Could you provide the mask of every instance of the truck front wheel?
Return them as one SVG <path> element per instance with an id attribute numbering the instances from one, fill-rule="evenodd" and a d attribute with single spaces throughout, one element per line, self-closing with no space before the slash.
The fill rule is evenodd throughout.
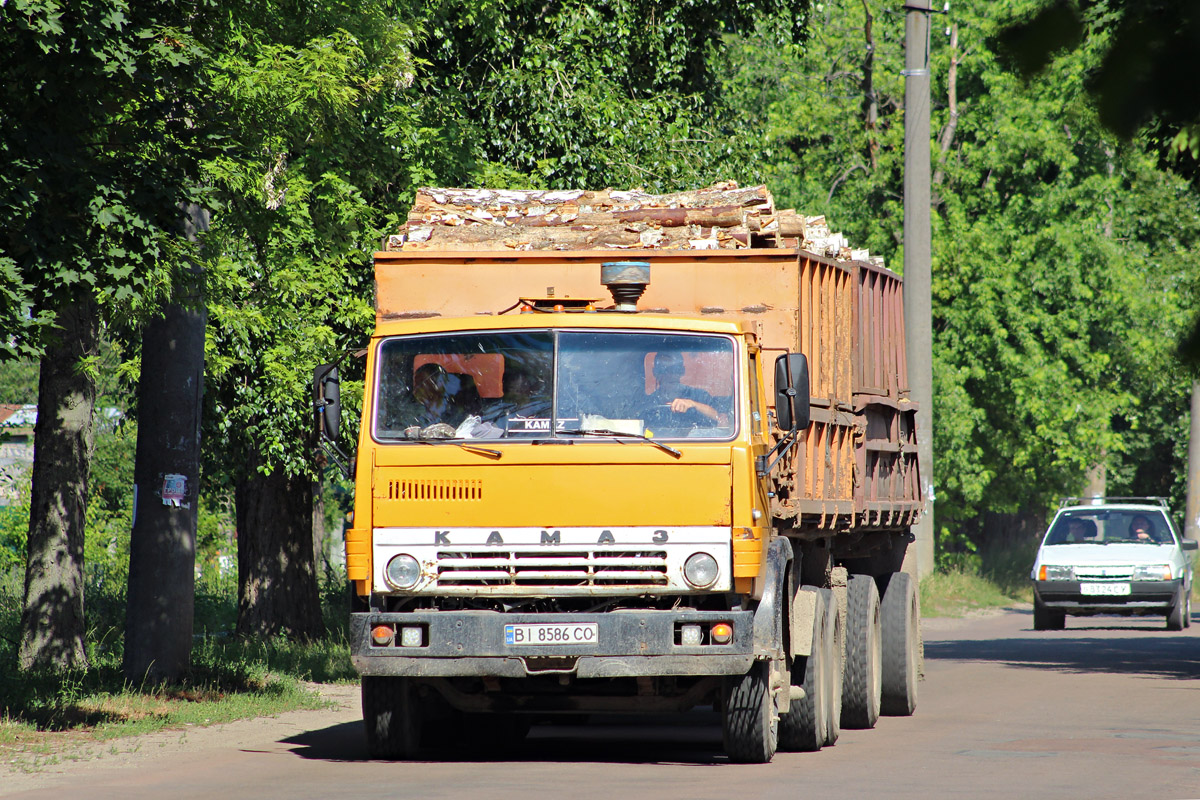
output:
<path id="1" fill-rule="evenodd" d="M 768 763 L 776 752 L 778 736 L 778 721 L 770 688 L 770 663 L 765 661 L 757 661 L 746 675 L 732 677 L 727 681 L 723 701 L 723 735 L 725 751 L 732 761 L 743 763 Z"/>
<path id="2" fill-rule="evenodd" d="M 789 711 L 780 717 L 780 748 L 786 751 L 815 751 L 822 747 L 830 735 L 831 697 L 830 691 L 832 663 L 833 631 L 829 629 L 829 591 L 807 586 L 800 590 L 816 593 L 813 621 L 813 636 L 810 656 L 797 657 L 793 663 L 791 681 L 804 689 L 805 697 L 790 703 Z"/>
<path id="3" fill-rule="evenodd" d="M 373 759 L 395 760 L 413 758 L 419 749 L 421 724 L 417 700 L 410 679 L 402 677 L 363 676 L 361 680 L 362 709 L 369 757 Z"/>

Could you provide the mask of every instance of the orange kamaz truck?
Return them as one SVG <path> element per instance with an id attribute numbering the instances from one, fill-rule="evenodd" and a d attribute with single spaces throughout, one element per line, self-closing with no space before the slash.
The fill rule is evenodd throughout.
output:
<path id="1" fill-rule="evenodd" d="M 354 458 L 355 510 L 346 538 L 347 572 L 353 586 L 350 647 L 360 674 L 368 751 L 373 758 L 409 758 L 446 736 L 474 735 L 509 741 L 553 716 L 719 709 L 726 752 L 734 762 L 768 762 L 777 750 L 813 750 L 836 742 L 841 726 L 870 728 L 881 713 L 907 715 L 915 709 L 920 648 L 915 580 L 903 569 L 910 528 L 922 509 L 912 405 L 906 393 L 901 280 L 847 247 L 816 220 L 776 209 L 766 188 L 723 185 L 678 194 L 422 189 L 405 226 L 375 256 L 377 325 L 367 348 L 360 434 Z M 339 402 L 336 370 L 323 368 L 315 387 L 327 438 L 337 438 Z"/>

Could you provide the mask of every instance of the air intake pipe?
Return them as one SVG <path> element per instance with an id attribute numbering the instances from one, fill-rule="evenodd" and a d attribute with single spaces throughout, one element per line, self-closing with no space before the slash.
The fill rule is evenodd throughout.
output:
<path id="1" fill-rule="evenodd" d="M 631 261 L 609 262 L 601 264 L 601 281 L 609 290 L 616 304 L 615 311 L 633 313 L 637 311 L 637 302 L 650 282 L 650 266 L 649 262 Z"/>

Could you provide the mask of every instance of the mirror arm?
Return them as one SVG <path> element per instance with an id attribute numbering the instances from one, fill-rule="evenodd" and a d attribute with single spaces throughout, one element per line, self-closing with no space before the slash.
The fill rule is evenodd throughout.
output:
<path id="1" fill-rule="evenodd" d="M 327 439 L 323 439 L 319 442 L 319 446 L 322 452 L 338 469 L 346 479 L 353 479 L 354 475 L 351 463 L 351 457 L 347 454 L 333 441 Z"/>
<path id="2" fill-rule="evenodd" d="M 770 474 L 779 462 L 798 441 L 800 429 L 792 428 L 764 455 L 759 457 L 757 472 L 760 478 Z"/>

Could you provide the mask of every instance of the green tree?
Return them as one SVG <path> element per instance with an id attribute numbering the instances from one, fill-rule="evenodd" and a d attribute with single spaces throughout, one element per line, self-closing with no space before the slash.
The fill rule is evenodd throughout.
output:
<path id="1" fill-rule="evenodd" d="M 1112 490 L 1142 492 L 1171 483 L 1172 462 L 1161 462 L 1179 418 L 1180 377 L 1171 368 L 1171 350 L 1186 318 L 1188 267 L 1200 245 L 1196 200 L 1180 177 L 1163 168 L 1150 141 L 1123 142 L 1106 132 L 1088 100 L 1089 77 L 1099 65 L 1105 42 L 1098 40 L 1052 61 L 1041 78 L 1025 84 L 1005 69 L 997 57 L 997 35 L 1010 21 L 1034 13 L 1036 2 L 958 2 L 946 22 L 951 36 L 934 35 L 931 44 L 934 108 L 934 327 L 937 526 L 970 533 L 982 544 L 986 514 L 1043 513 L 1056 496 L 1079 492 L 1089 466 L 1107 463 Z M 826 216 L 856 244 L 883 255 L 895 269 L 902 265 L 902 31 L 882 3 L 845 0 L 823 4 L 804 52 L 783 50 L 755 37 L 736 41 L 729 73 L 756 110 L 766 108 L 765 147 L 773 161 L 766 169 L 781 203 Z"/>
<path id="2" fill-rule="evenodd" d="M 752 29 L 759 18 L 770 20 L 775 41 L 797 41 L 804 36 L 808 3 L 777 0 L 608 0 L 581 3 L 475 0 L 425 0 L 417 9 L 419 26 L 427 33 L 415 53 L 425 61 L 411 92 L 420 118 L 464 145 L 418 163 L 417 182 L 424 183 L 435 176 L 458 183 L 506 181 L 529 188 L 640 186 L 660 190 L 694 187 L 722 178 L 753 176 L 756 160 L 753 140 L 730 113 L 716 58 L 725 32 Z"/>
<path id="3" fill-rule="evenodd" d="M 103 320 L 129 317 L 161 296 L 175 258 L 169 235 L 197 174 L 196 144 L 204 126 L 187 123 L 196 74 L 192 63 L 201 56 L 183 24 L 199 6 L 192 2 L 132 2 L 128 0 L 12 0 L 0 7 L 0 160 L 7 166 L 0 176 L 0 269 L 5 277 L 0 304 L 6 335 L 0 346 L 5 354 L 40 357 L 39 404 L 20 658 L 22 668 L 83 666 L 83 604 L 84 516 L 88 491 L 88 465 L 94 437 L 95 369 Z"/>
<path id="4" fill-rule="evenodd" d="M 399 192 L 409 190 L 412 142 L 418 135 L 403 93 L 412 80 L 411 28 L 398 19 L 399 7 L 391 3 L 329 3 L 316 14 L 291 4 L 266 2 L 226 11 L 218 38 L 225 42 L 206 75 L 234 148 L 204 165 L 218 207 L 206 244 L 210 317 L 207 356 L 204 467 L 211 488 L 230 492 L 235 498 L 239 570 L 239 634 L 311 637 L 322 633 L 313 545 L 313 439 L 310 383 L 314 366 L 363 341 L 373 319 L 370 250 L 396 219 L 387 210 L 403 203 Z"/>

